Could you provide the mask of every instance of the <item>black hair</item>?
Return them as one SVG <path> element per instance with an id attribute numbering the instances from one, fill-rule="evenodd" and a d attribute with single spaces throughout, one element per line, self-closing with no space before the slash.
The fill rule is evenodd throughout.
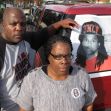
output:
<path id="1" fill-rule="evenodd" d="M 44 46 L 44 50 L 47 63 L 48 61 L 48 57 L 50 54 L 53 47 L 53 43 L 54 44 L 57 42 L 61 42 L 66 43 L 70 45 L 71 51 L 72 53 L 73 48 L 72 43 L 70 39 L 71 38 L 69 38 L 66 36 L 54 35 L 52 38 L 51 36 L 45 45 Z"/>

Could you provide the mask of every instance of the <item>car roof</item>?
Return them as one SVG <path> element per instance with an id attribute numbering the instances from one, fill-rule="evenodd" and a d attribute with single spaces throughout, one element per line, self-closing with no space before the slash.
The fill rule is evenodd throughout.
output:
<path id="1" fill-rule="evenodd" d="M 54 4 L 50 4 L 45 6 L 45 9 L 48 9 L 60 12 L 67 14 L 105 14 L 103 15 L 111 14 L 111 4 L 99 4 L 85 3 L 77 3 L 79 4 L 64 5 Z"/>

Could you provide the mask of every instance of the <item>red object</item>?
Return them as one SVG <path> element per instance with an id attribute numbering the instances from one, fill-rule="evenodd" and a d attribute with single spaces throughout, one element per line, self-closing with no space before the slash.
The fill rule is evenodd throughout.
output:
<path id="1" fill-rule="evenodd" d="M 104 77 L 92 78 L 92 81 L 97 94 L 98 95 L 94 103 L 94 109 L 107 108 L 111 108 L 111 76 L 108 76 Z"/>
<path id="2" fill-rule="evenodd" d="M 60 18 L 60 21 L 61 19 L 65 19 L 65 17 L 72 17 L 73 16 L 74 19 L 76 15 L 80 15 L 80 14 L 107 15 L 111 16 L 111 4 L 90 4 L 90 3 L 78 3 L 78 4 L 74 4 L 74 5 L 71 4 L 71 5 L 58 5 L 58 4 L 54 4 L 53 6 L 51 3 L 50 5 L 45 5 L 42 11 L 42 10 L 41 17 L 40 17 L 40 20 L 42 21 L 43 19 L 42 18 L 43 18 L 44 14 L 47 9 L 49 11 L 50 10 L 50 11 L 53 11 L 53 14 L 54 12 L 57 12 L 62 14 L 62 18 Z M 95 109 L 101 109 L 101 108 L 111 108 L 111 76 L 109 75 L 108 76 L 98 76 L 99 77 L 91 78 L 92 79 L 93 84 L 98 96 L 96 99 L 94 104 L 94 111 Z M 101 65 L 101 69 L 99 71 L 104 71 L 104 73 L 107 73 L 108 71 L 107 70 L 111 70 L 111 58 L 109 56 L 108 61 L 106 61 L 104 62 L 104 65 Z M 87 68 L 87 70 L 88 72 L 93 72 L 93 71 L 96 71 L 97 72 L 97 69 L 95 69 L 95 67 L 94 67 L 94 63 L 93 63 L 95 61 L 94 59 L 92 63 L 89 62 L 88 64 L 90 64 L 90 67 L 88 66 L 90 69 Z M 66 31 L 66 34 L 68 32 L 68 34 L 70 35 L 69 33 L 71 32 Z M 50 16 L 50 14 L 47 16 L 51 18 Z M 93 63 L 93 65 L 91 65 Z M 71 15 L 71 16 L 68 16 Z M 82 18 L 81 19 L 82 19 Z M 52 23 L 52 22 L 51 23 Z M 50 24 L 49 25 L 50 25 Z M 106 71 L 106 72 L 105 72 Z M 93 73 L 92 73 L 93 74 Z"/>

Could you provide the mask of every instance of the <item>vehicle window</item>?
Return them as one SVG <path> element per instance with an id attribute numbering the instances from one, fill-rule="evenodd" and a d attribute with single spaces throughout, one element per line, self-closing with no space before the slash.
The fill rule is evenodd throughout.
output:
<path id="1" fill-rule="evenodd" d="M 68 29 L 62 29 L 61 31 L 61 35 L 64 36 L 70 37 L 71 33 L 71 29 L 67 28 Z M 75 14 L 64 14 L 64 18 L 63 16 L 64 20 L 66 18 L 70 18 L 74 20 L 75 16 Z"/>
<path id="2" fill-rule="evenodd" d="M 45 25 L 46 23 L 46 26 L 48 26 L 58 21 L 62 18 L 63 14 L 59 12 L 54 11 L 46 9 L 44 13 L 44 15 L 42 19 L 42 21 Z"/>
<path id="3" fill-rule="evenodd" d="M 37 8 L 34 13 L 34 14 L 36 21 L 38 21 L 42 11 L 42 9 Z"/>

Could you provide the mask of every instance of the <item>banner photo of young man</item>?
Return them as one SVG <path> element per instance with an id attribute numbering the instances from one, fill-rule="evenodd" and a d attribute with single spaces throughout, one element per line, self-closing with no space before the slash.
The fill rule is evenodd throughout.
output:
<path id="1" fill-rule="evenodd" d="M 74 28 L 71 33 L 71 38 L 70 36 L 74 48 L 73 53 L 75 56 L 73 62 L 75 64 L 77 64 L 81 66 L 82 67 L 84 67 L 89 74 L 91 78 L 96 91 L 98 96 L 94 104 L 94 109 L 105 108 L 111 108 L 111 87 L 110 89 L 111 83 L 111 16 L 109 15 L 92 15 L 89 14 L 85 15 L 76 15 L 75 20 L 80 24 L 80 28 L 78 29 L 76 29 Z"/>

